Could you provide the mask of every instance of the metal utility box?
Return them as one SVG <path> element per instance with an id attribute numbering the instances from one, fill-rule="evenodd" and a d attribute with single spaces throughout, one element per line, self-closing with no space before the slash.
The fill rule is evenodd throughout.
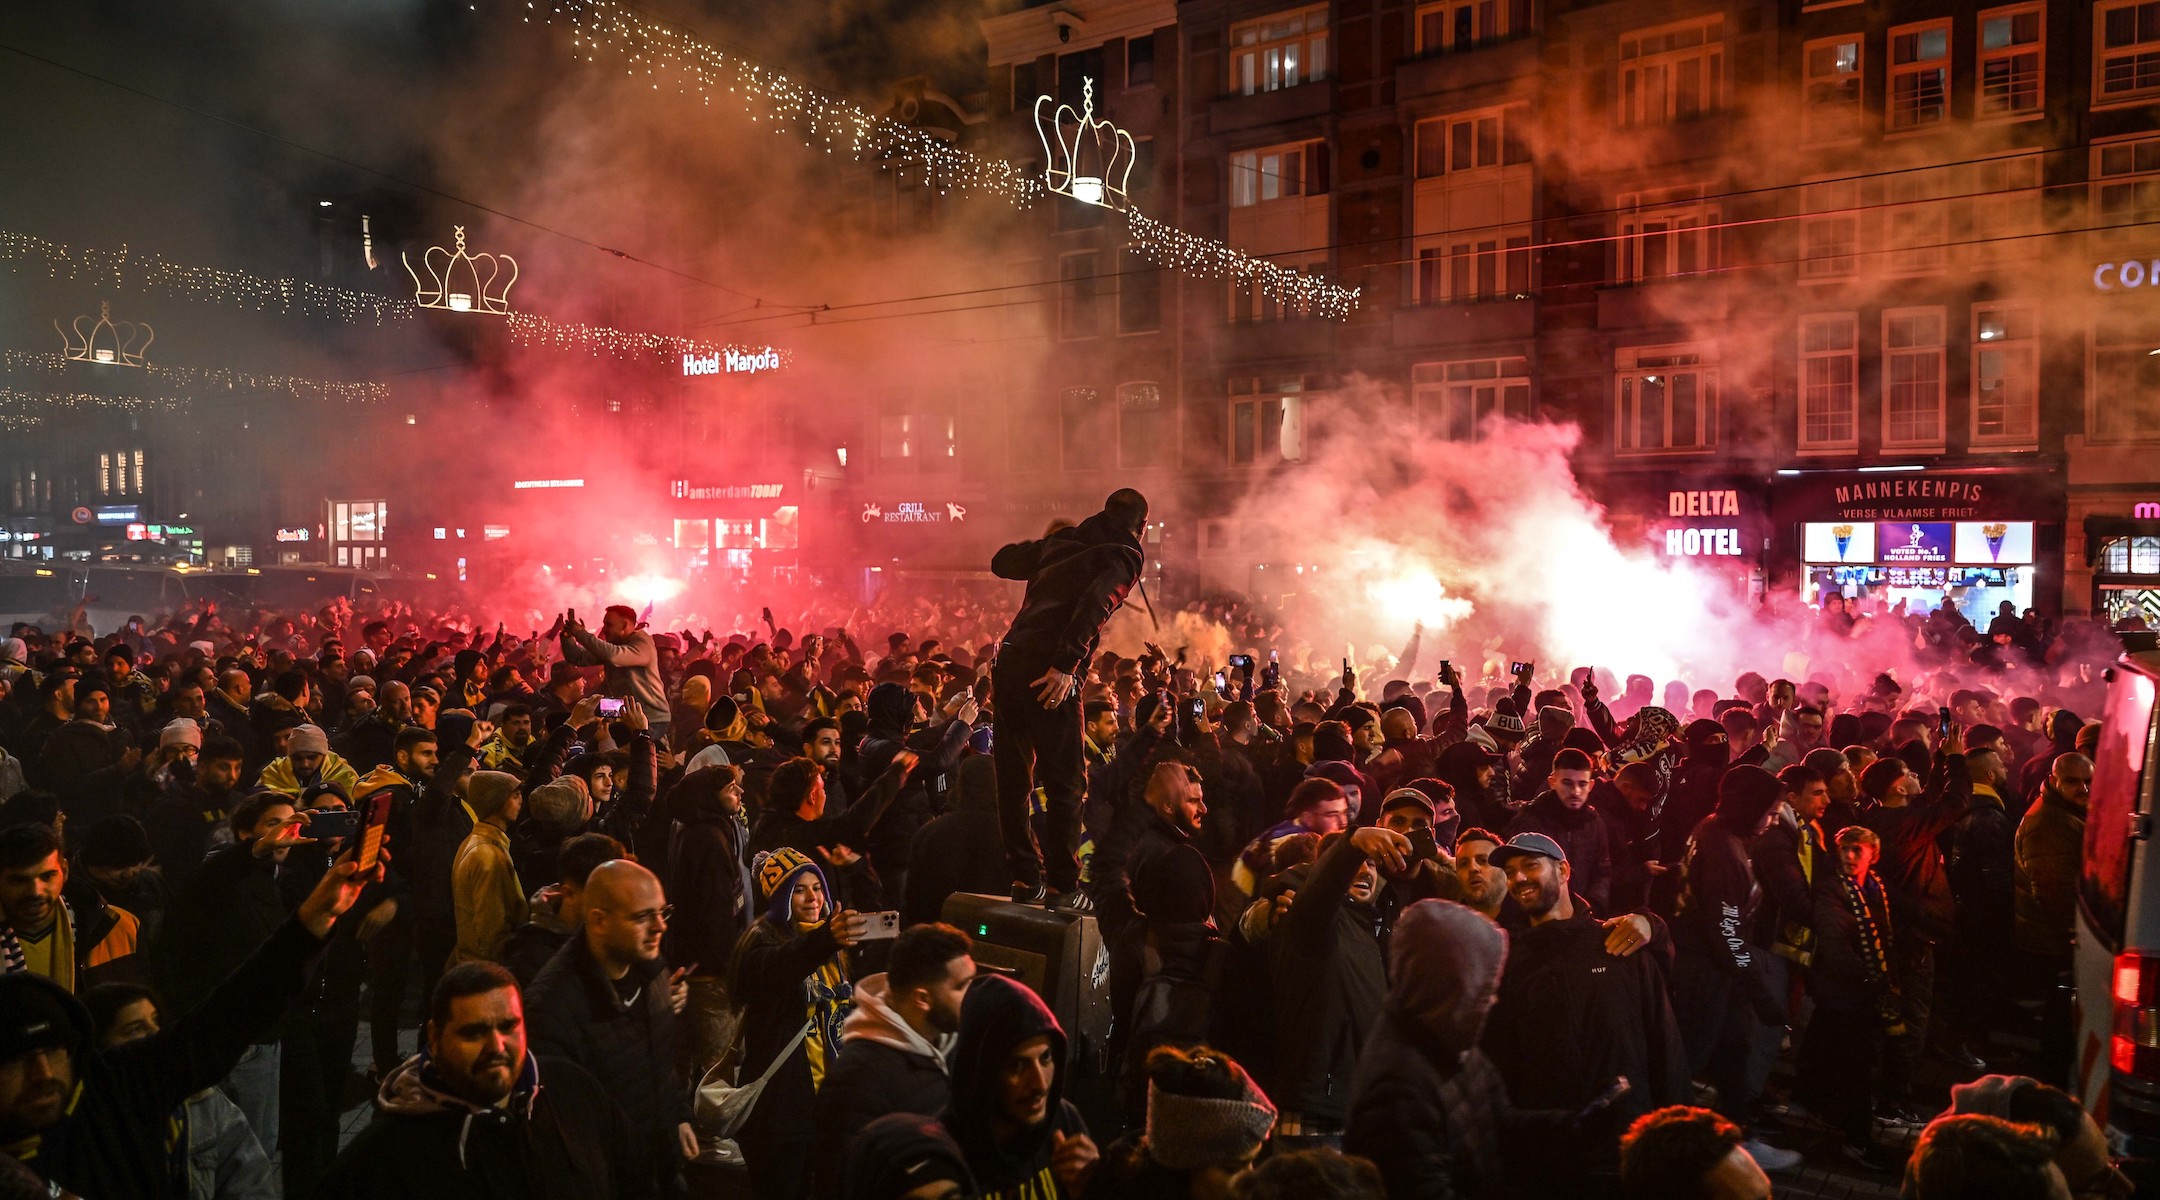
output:
<path id="1" fill-rule="evenodd" d="M 1109 989 L 1109 959 L 1093 915 L 1014 904 L 1004 897 L 955 892 L 944 904 L 941 919 L 968 934 L 975 941 L 975 961 L 1011 973 L 1041 996 L 1067 1034 L 1071 1065 L 1083 1074 L 1108 1075 L 1106 1052 L 1112 1016 Z"/>

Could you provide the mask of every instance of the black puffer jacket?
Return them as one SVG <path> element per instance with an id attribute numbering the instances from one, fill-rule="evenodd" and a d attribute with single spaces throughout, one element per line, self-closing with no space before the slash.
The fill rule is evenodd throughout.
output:
<path id="1" fill-rule="evenodd" d="M 998 577 L 1028 583 L 1022 604 L 1005 638 L 999 664 L 1032 677 L 1051 667 L 1075 675 L 1095 650 L 1101 628 L 1139 579 L 1144 557 L 1136 537 L 1105 513 L 1097 513 L 1073 528 L 1061 530 L 1041 539 L 1010 544 L 995 553 L 990 568 Z"/>
<path id="2" fill-rule="evenodd" d="M 530 1045 L 535 1052 L 572 1061 L 589 1071 L 622 1108 L 632 1134 L 627 1160 L 634 1179 L 672 1179 L 680 1170 L 675 1129 L 692 1118 L 688 1085 L 676 1073 L 674 1018 L 664 962 L 642 969 L 643 985 L 634 1002 L 627 1006 L 581 936 L 572 936 L 526 990 L 525 1008 Z"/>

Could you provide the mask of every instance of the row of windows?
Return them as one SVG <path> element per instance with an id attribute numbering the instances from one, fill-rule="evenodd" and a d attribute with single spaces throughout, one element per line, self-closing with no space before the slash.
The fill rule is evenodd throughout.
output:
<path id="1" fill-rule="evenodd" d="M 1627 33 L 1618 40 L 1617 116 L 1623 128 L 1657 126 L 1719 110 L 1729 101 L 1725 18 L 1715 15 Z M 1974 118 L 1983 121 L 2038 115 L 2045 102 L 2045 0 L 1981 10 L 1975 23 Z M 1325 80 L 1329 75 L 1329 11 L 1325 3 L 1281 12 L 1231 26 L 1226 88 L 1232 95 L 1253 95 Z M 1893 134 L 1937 126 L 1950 118 L 1954 37 L 1951 19 L 1892 27 L 1886 41 L 1883 128 Z M 2095 9 L 2092 93 L 2096 104 L 2143 102 L 2160 96 L 2160 0 L 2105 0 Z M 1865 53 L 1861 34 L 1813 40 L 1803 48 L 1804 136 L 1817 142 L 1858 136 L 1864 122 L 1862 87 Z M 1431 0 L 1416 7 L 1412 15 L 1416 53 L 1428 55 L 1485 46 L 1529 30 L 1529 0 Z M 1102 47 L 1059 56 L 1054 87 L 1059 98 L 1078 105 L 1083 76 L 1106 87 Z M 1155 79 L 1155 39 L 1149 34 L 1125 40 L 1126 87 L 1150 87 Z M 1011 98 L 1016 111 L 1030 105 L 1042 85 L 1034 62 L 1014 65 Z"/>
<path id="2" fill-rule="evenodd" d="M 1615 358 L 1612 446 L 1621 455 L 1705 452 L 1718 448 L 1720 435 L 1719 363 L 1701 346 L 1623 348 Z M 1983 304 L 1972 309 L 1970 441 L 1975 448 L 2006 449 L 2033 445 L 2037 441 L 2039 360 L 2033 310 L 2017 305 Z M 1942 307 L 1885 310 L 1880 316 L 1880 445 L 1887 450 L 1938 450 L 1946 443 L 1947 313 Z M 1178 421 L 1160 383 L 1140 380 L 1105 389 L 1075 386 L 1059 393 L 1060 463 L 1065 470 L 1160 467 L 1174 459 Z M 1437 441 L 1473 442 L 1493 430 L 1493 420 L 1529 420 L 1532 414 L 1529 360 L 1511 356 L 1417 364 L 1411 372 L 1411 413 L 1418 436 Z M 1856 313 L 1804 316 L 1799 325 L 1797 447 L 1803 453 L 1856 453 L 1860 439 L 1860 338 Z M 1304 458 L 1310 393 L 1302 376 L 1236 378 L 1227 384 L 1226 457 L 1231 466 L 1297 461 Z M 2095 438 L 2160 437 L 2160 363 L 2141 343 L 2094 346 L 2092 382 Z M 948 416 L 901 415 L 881 417 L 881 469 L 891 471 L 933 470 L 956 455 L 956 420 Z"/>

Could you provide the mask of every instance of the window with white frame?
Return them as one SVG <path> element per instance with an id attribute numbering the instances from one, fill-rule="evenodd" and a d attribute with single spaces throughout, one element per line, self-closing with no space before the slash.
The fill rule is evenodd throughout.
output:
<path id="1" fill-rule="evenodd" d="M 1883 442 L 1886 447 L 1940 447 L 1944 441 L 1945 318 L 1942 307 L 1889 309 L 1883 313 Z"/>
<path id="2" fill-rule="evenodd" d="M 1882 179 L 1866 181 L 1861 190 L 1863 207 L 1880 209 L 1884 254 L 1879 261 L 1886 271 L 1898 274 L 1917 274 L 1941 271 L 1948 262 L 1949 220 L 1954 201 L 1944 198 L 1959 194 L 1960 178 L 1955 168 L 1903 171 Z"/>
<path id="3" fill-rule="evenodd" d="M 1528 359 L 1520 356 L 1418 364 L 1413 367 L 1413 396 L 1420 435 L 1428 439 L 1461 442 L 1479 441 L 1491 428 L 1487 418 L 1521 421 L 1529 419 L 1530 381 Z"/>
<path id="4" fill-rule="evenodd" d="M 1441 237 L 1418 247 L 1414 293 L 1418 304 L 1456 304 L 1495 299 L 1519 299 L 1527 297 L 1530 289 L 1530 234 L 1527 226 Z"/>
<path id="5" fill-rule="evenodd" d="M 1616 363 L 1615 453 L 1640 454 L 1708 451 L 1716 447 L 1718 426 L 1718 382 L 1716 365 L 1694 347 L 1632 347 L 1619 350 Z"/>
<path id="6" fill-rule="evenodd" d="M 1979 119 L 2013 118 L 2040 113 L 2044 97 L 2044 4 L 2032 3 L 1985 10 L 1979 14 L 1978 91 L 1975 116 Z"/>
<path id="7" fill-rule="evenodd" d="M 1972 441 L 1977 445 L 2029 445 L 2037 442 L 2039 358 L 2035 311 L 2028 306 L 2001 303 L 1974 305 L 1972 344 Z"/>
<path id="8" fill-rule="evenodd" d="M 2094 10 L 2095 62 L 2094 98 L 2096 103 L 2143 100 L 2160 94 L 2160 0 L 2103 0 Z"/>
<path id="9" fill-rule="evenodd" d="M 1306 141 L 1231 154 L 1229 168 L 1231 207 L 1247 207 L 1300 196 L 1326 193 L 1328 189 L 1325 143 L 1321 141 Z"/>
<path id="10" fill-rule="evenodd" d="M 1110 467 L 1117 447 L 1117 414 L 1105 406 L 1103 393 L 1097 388 L 1081 386 L 1061 389 L 1059 397 L 1061 467 L 1067 471 L 1095 470 Z"/>
<path id="11" fill-rule="evenodd" d="M 1119 466 L 1130 469 L 1160 466 L 1170 462 L 1175 450 L 1174 412 L 1166 403 L 1160 384 L 1149 381 L 1122 383 L 1117 389 Z"/>
<path id="12" fill-rule="evenodd" d="M 1326 78 L 1328 46 L 1328 6 L 1324 4 L 1272 15 L 1231 26 L 1229 91 L 1240 96 L 1278 90 Z"/>
<path id="13" fill-rule="evenodd" d="M 1059 335 L 1064 339 L 1078 339 L 1098 336 L 1102 331 L 1102 308 L 1096 251 L 1088 251 L 1060 255 Z"/>
<path id="14" fill-rule="evenodd" d="M 1452 303 L 1527 295 L 1530 285 L 1530 164 L 1528 106 L 1514 106 L 1447 115 L 1418 122 L 1414 129 L 1415 231 L 1412 296 L 1418 304 Z"/>
<path id="15" fill-rule="evenodd" d="M 2109 143 L 2093 147 L 2093 224 L 2099 227 L 2141 224 L 2160 219 L 2160 136 Z"/>
<path id="16" fill-rule="evenodd" d="M 1889 35 L 1889 69 L 1886 123 L 1891 133 L 1921 129 L 1946 121 L 1948 114 L 1950 55 L 1950 21 L 1946 19 L 1892 28 Z"/>
<path id="17" fill-rule="evenodd" d="M 1229 383 L 1230 430 L 1230 459 L 1235 465 L 1255 465 L 1302 460 L 1304 452 L 1304 380 L 1299 376 L 1232 379 Z"/>
<path id="18" fill-rule="evenodd" d="M 2037 256 L 2045 239 L 2032 236 L 2045 230 L 2042 182 L 2043 154 L 2037 151 L 1978 162 L 1967 167 L 1970 184 L 1965 190 L 1969 196 L 1970 248 L 1973 264 L 1990 265 L 2027 260 Z"/>
<path id="19" fill-rule="evenodd" d="M 1701 186 L 1622 194 L 1614 278 L 1623 283 L 1643 282 L 1716 270 L 1720 264 L 1720 206 L 1704 198 L 1705 189 Z"/>
<path id="20" fill-rule="evenodd" d="M 2160 358 L 2150 353 L 2156 341 L 2148 329 L 2096 327 L 2092 334 L 2092 368 L 2088 375 L 2089 385 L 2087 426 L 2091 440 L 2105 442 L 2160 441 Z"/>
<path id="21" fill-rule="evenodd" d="M 1853 313 L 1804 315 L 1800 324 L 1800 370 L 1799 447 L 1803 450 L 1848 449 L 1857 447 L 1858 370 L 1857 319 Z"/>
<path id="22" fill-rule="evenodd" d="M 1803 134 L 1808 141 L 1817 143 L 1847 140 L 1858 136 L 1861 126 L 1863 41 L 1858 34 L 1808 42 L 1804 48 L 1803 115 Z"/>
<path id="23" fill-rule="evenodd" d="M 1724 19 L 1722 14 L 1629 33 L 1619 39 L 1619 121 L 1624 128 L 1657 126 L 1688 119 L 1722 108 L 1726 88 L 1723 49 Z"/>
<path id="24" fill-rule="evenodd" d="M 1847 280 L 1857 273 L 1861 244 L 1858 181 L 1846 177 L 1803 184 L 1801 200 L 1803 211 L 1799 276 L 1806 281 Z"/>
<path id="25" fill-rule="evenodd" d="M 1470 48 L 1502 39 L 1522 31 L 1527 22 L 1527 0 L 1435 0 L 1417 5 L 1414 16 L 1416 53 L 1426 55 Z"/>

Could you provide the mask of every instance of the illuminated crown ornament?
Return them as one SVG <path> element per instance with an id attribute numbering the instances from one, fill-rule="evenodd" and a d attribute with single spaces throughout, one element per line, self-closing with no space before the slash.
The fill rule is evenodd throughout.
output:
<path id="1" fill-rule="evenodd" d="M 1097 206 L 1124 212 L 1128 207 L 1127 182 L 1136 157 L 1135 141 L 1130 134 L 1093 114 L 1092 79 L 1083 78 L 1083 104 L 1077 111 L 1068 103 L 1058 103 L 1046 113 L 1054 98 L 1048 95 L 1038 96 L 1034 110 L 1035 124 L 1046 153 L 1044 179 L 1049 191 Z"/>
<path id="2" fill-rule="evenodd" d="M 75 317 L 71 323 L 72 336 L 54 320 L 53 325 L 63 338 L 65 359 L 97 364 L 147 368 L 147 351 L 155 336 L 154 329 L 146 323 L 111 320 L 109 302 L 101 302 L 98 320 L 84 327 L 90 319 L 86 314 Z"/>
<path id="3" fill-rule="evenodd" d="M 416 286 L 414 304 L 420 308 L 508 315 L 508 292 L 517 280 L 519 267 L 512 256 L 489 253 L 471 254 L 466 250 L 465 227 L 455 226 L 455 252 L 436 246 L 425 251 L 422 264 L 430 278 L 424 282 L 405 254 L 400 255 Z"/>

